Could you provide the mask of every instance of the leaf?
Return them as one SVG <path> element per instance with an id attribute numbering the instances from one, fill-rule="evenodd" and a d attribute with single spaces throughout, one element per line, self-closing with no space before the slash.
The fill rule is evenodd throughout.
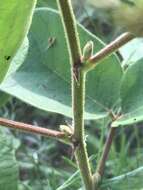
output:
<path id="1" fill-rule="evenodd" d="M 16 190 L 18 189 L 17 184 L 18 186 L 18 169 L 17 162 L 16 162 L 13 148 L 12 143 L 8 135 L 7 136 L 5 135 L 0 131 L 0 189 L 3 190 L 8 190 L 13 189 L 11 190 Z"/>
<path id="2" fill-rule="evenodd" d="M 71 185 L 76 184 L 78 183 L 79 179 L 79 175 L 80 173 L 78 169 L 77 171 L 68 178 L 61 186 L 56 189 L 57 190 L 64 190 L 70 187 Z"/>
<path id="3" fill-rule="evenodd" d="M 24 63 L 17 72 L 8 78 L 4 82 L 0 87 L 1 90 L 14 96 L 38 108 L 48 111 L 59 113 L 70 117 L 72 116 L 71 103 L 71 88 L 70 83 L 71 83 L 69 58 L 61 20 L 59 14 L 55 11 L 51 9 L 45 8 L 39 8 L 35 12 L 31 28 L 29 34 L 29 41 L 30 47 L 29 52 L 26 59 Z M 95 70 L 91 71 L 87 78 L 86 85 L 87 89 L 86 106 L 86 119 L 95 119 L 105 117 L 110 109 L 112 109 L 115 104 L 119 98 L 119 87 L 122 75 L 122 70 L 119 62 L 116 56 L 112 55 L 103 61 L 97 66 Z M 91 40 L 95 43 L 95 47 L 94 51 L 96 52 L 104 46 L 100 40 L 90 33 L 80 25 L 78 25 L 78 29 L 80 37 L 82 49 L 86 43 Z"/>
<path id="4" fill-rule="evenodd" d="M 21 65 L 23 63 L 28 51 L 29 45 L 27 36 L 24 41 L 20 47 L 18 51 L 14 57 L 9 68 L 6 76 L 8 76 L 15 72 Z M 9 100 L 11 96 L 1 91 L 0 92 L 0 107 L 4 106 Z"/>
<path id="5" fill-rule="evenodd" d="M 105 181 L 101 186 L 101 190 L 109 190 L 107 189 L 114 190 L 132 190 L 130 189 L 135 190 L 142 190 L 143 184 L 143 167 L 139 167 L 141 168 L 138 168 L 132 171 L 117 177 L 115 177 L 111 179 Z"/>
<path id="6" fill-rule="evenodd" d="M 141 38 L 135 38 L 137 39 L 133 39 L 133 40 L 122 47 L 119 49 L 121 50 L 119 50 L 123 58 L 124 62 L 124 64 L 127 64 L 133 62 L 133 63 L 137 61 L 142 58 L 143 58 L 142 52 L 143 50 L 143 39 Z"/>
<path id="7" fill-rule="evenodd" d="M 19 67 L 23 64 L 28 52 L 29 46 L 29 42 L 27 36 L 26 36 L 23 42 L 19 48 L 11 63 L 6 76 L 7 77 L 13 73 L 18 70 Z"/>
<path id="8" fill-rule="evenodd" d="M 41 0 L 37 2 L 37 6 L 40 7 L 49 7 L 55 9 L 57 9 L 57 4 L 56 0 L 47 0 L 49 1 L 45 0 Z"/>
<path id="9" fill-rule="evenodd" d="M 116 127 L 120 125 L 127 125 L 131 124 L 136 123 L 143 120 L 143 76 L 142 78 L 143 70 L 143 59 L 141 59 L 128 68 L 123 78 L 123 79 L 121 87 L 121 100 L 122 112 L 122 116 L 111 125 L 114 127 Z"/>
<path id="10" fill-rule="evenodd" d="M 12 60 L 23 40 L 28 31 L 31 21 L 33 11 L 36 1 L 37 0 L 20 0 L 22 1 L 16 0 L 5 0 L 0 2 L 0 82 L 2 81 L 5 75 L 6 74 Z"/>
<path id="11" fill-rule="evenodd" d="M 1 91 L 0 92 L 0 107 L 4 106 L 8 101 L 10 99 L 10 95 L 7 94 Z"/>

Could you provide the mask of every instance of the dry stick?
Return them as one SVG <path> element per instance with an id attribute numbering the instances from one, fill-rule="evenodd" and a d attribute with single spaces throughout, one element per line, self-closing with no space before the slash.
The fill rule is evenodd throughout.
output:
<path id="1" fill-rule="evenodd" d="M 42 127 L 38 127 L 33 125 L 23 123 L 10 120 L 4 118 L 0 118 L 0 126 L 3 127 L 7 127 L 20 130 L 24 131 L 28 133 L 31 132 L 29 133 L 33 133 L 44 136 L 58 139 L 63 139 L 65 136 L 66 135 L 62 132 L 54 130 L 47 129 Z"/>
<path id="2" fill-rule="evenodd" d="M 76 22 L 71 3 L 71 0 L 57 0 L 59 7 L 64 28 L 66 37 L 67 39 L 68 48 L 70 55 L 71 65 L 72 87 L 72 104 L 73 114 L 74 136 L 74 142 L 73 142 L 75 149 L 75 154 L 76 158 L 80 171 L 86 190 L 92 190 L 92 175 L 88 157 L 85 141 L 84 128 L 84 117 L 83 119 L 84 112 L 85 90 L 85 75 L 83 71 L 82 70 L 81 55 L 81 51 Z"/>

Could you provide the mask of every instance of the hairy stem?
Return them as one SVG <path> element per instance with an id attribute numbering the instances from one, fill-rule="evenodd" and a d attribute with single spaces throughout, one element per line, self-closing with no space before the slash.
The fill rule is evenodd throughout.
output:
<path id="1" fill-rule="evenodd" d="M 72 0 L 57 0 L 59 6 L 64 27 L 68 45 L 70 55 L 71 59 L 71 65 L 72 87 L 72 100 L 73 118 L 74 132 L 73 143 L 75 150 L 75 154 L 76 158 L 81 174 L 86 190 L 92 190 L 92 175 L 91 171 L 88 157 L 86 147 L 84 131 L 84 117 L 83 119 L 84 112 L 85 90 L 85 75 L 83 71 L 82 72 L 81 51 L 80 44 L 77 30 L 76 23 L 72 8 L 71 1 Z"/>
<path id="2" fill-rule="evenodd" d="M 49 137 L 58 139 L 62 139 L 66 136 L 65 135 L 63 132 L 47 129 L 42 127 L 38 127 L 33 125 L 27 124 L 20 122 L 18 122 L 10 120 L 4 118 L 0 118 L 0 127 L 8 127 L 14 129 L 16 129 L 27 132 L 28 133 L 33 133 L 47 137 Z"/>
<path id="3" fill-rule="evenodd" d="M 76 21 L 74 15 L 71 3 L 71 0 L 57 0 L 57 4 L 58 3 L 61 15 L 61 17 L 63 24 L 65 32 L 65 33 L 67 40 L 68 43 L 67 43 L 71 59 L 72 59 L 71 64 L 79 64 L 81 55 L 81 51 L 80 44 L 79 40 L 78 33 L 76 25 Z"/>
<path id="4" fill-rule="evenodd" d="M 84 109 L 85 91 L 85 75 L 82 70 L 81 71 L 79 74 L 79 80 L 77 84 L 77 82 L 74 78 L 73 81 L 73 115 L 74 115 L 73 119 L 73 123 L 75 127 L 74 135 L 75 141 L 75 153 L 76 159 L 78 163 L 81 173 L 86 189 L 87 190 L 92 190 L 92 175 L 87 152 L 85 140 L 84 125 L 84 117 L 83 119 L 84 113 Z"/>

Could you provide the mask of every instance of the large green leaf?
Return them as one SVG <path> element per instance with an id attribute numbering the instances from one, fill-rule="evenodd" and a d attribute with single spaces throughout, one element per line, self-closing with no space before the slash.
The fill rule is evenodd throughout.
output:
<path id="1" fill-rule="evenodd" d="M 28 31 L 31 21 L 33 11 L 36 1 L 37 0 L 3 0 L 5 1 L 0 1 L 0 82 L 2 81 L 8 69 L 12 59 L 22 42 L 24 38 Z"/>
<path id="2" fill-rule="evenodd" d="M 18 168 L 17 163 L 15 159 L 14 150 L 12 145 L 12 141 L 10 140 L 9 136 L 4 135 L 0 130 L 0 190 L 17 190 L 18 188 Z"/>
<path id="3" fill-rule="evenodd" d="M 135 123 L 143 120 L 143 76 L 143 59 L 141 59 L 128 68 L 123 78 L 122 84 L 121 87 L 121 96 L 122 112 L 122 116 L 116 121 L 112 124 L 115 128 L 116 127 L 120 125 L 127 125 Z"/>
<path id="4" fill-rule="evenodd" d="M 139 167 L 141 168 L 138 168 L 132 171 L 117 177 L 115 177 L 111 179 L 104 181 L 103 180 L 103 184 L 100 186 L 102 187 L 101 190 L 110 190 L 108 189 L 113 190 L 142 190 L 143 184 L 143 167 Z"/>
<path id="5" fill-rule="evenodd" d="M 1 86 L 1 90 L 10 94 L 38 108 L 48 111 L 60 113 L 72 117 L 71 105 L 70 66 L 68 53 L 61 20 L 59 15 L 56 11 L 46 8 L 40 8 L 36 10 L 29 35 L 29 41 L 30 47 L 29 52 L 24 64 L 20 68 L 17 73 L 7 79 Z M 119 98 L 119 87 L 122 75 L 122 70 L 119 62 L 116 56 L 112 55 L 106 59 L 99 65 L 97 66 L 95 70 L 91 71 L 87 78 L 86 84 L 87 88 L 86 107 L 86 112 L 89 113 L 85 115 L 87 119 L 95 119 L 103 117 L 108 114 L 108 110 L 112 109 L 115 104 Z M 100 40 L 94 36 L 81 26 L 79 24 L 78 29 L 82 47 L 88 42 L 86 41 L 93 40 L 95 45 L 95 53 L 104 46 Z"/>

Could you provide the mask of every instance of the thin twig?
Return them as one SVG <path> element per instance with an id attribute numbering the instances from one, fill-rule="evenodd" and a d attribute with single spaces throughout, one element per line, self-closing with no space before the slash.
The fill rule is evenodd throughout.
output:
<path id="1" fill-rule="evenodd" d="M 110 128 L 110 130 L 107 138 L 105 144 L 105 148 L 104 146 L 103 152 L 101 156 L 101 158 L 98 164 L 96 172 L 97 173 L 102 177 L 104 172 L 105 164 L 108 157 L 109 153 L 113 140 L 115 132 L 115 128 Z"/>
<path id="2" fill-rule="evenodd" d="M 125 33 L 124 33 L 118 37 L 113 41 L 107 45 L 97 53 L 90 58 L 90 62 L 93 63 L 95 63 L 104 58 L 108 56 L 117 50 L 122 46 L 133 39 L 134 38 L 136 37 L 131 33 L 127 32 Z"/>
<path id="3" fill-rule="evenodd" d="M 48 129 L 41 127 L 39 127 L 32 125 L 20 122 L 18 122 L 10 120 L 4 118 L 0 118 L 0 127 L 10 127 L 8 128 L 16 129 L 27 132 L 28 133 L 33 133 L 44 136 L 53 138 L 62 139 L 65 137 L 65 134 L 62 132 L 54 130 Z"/>

